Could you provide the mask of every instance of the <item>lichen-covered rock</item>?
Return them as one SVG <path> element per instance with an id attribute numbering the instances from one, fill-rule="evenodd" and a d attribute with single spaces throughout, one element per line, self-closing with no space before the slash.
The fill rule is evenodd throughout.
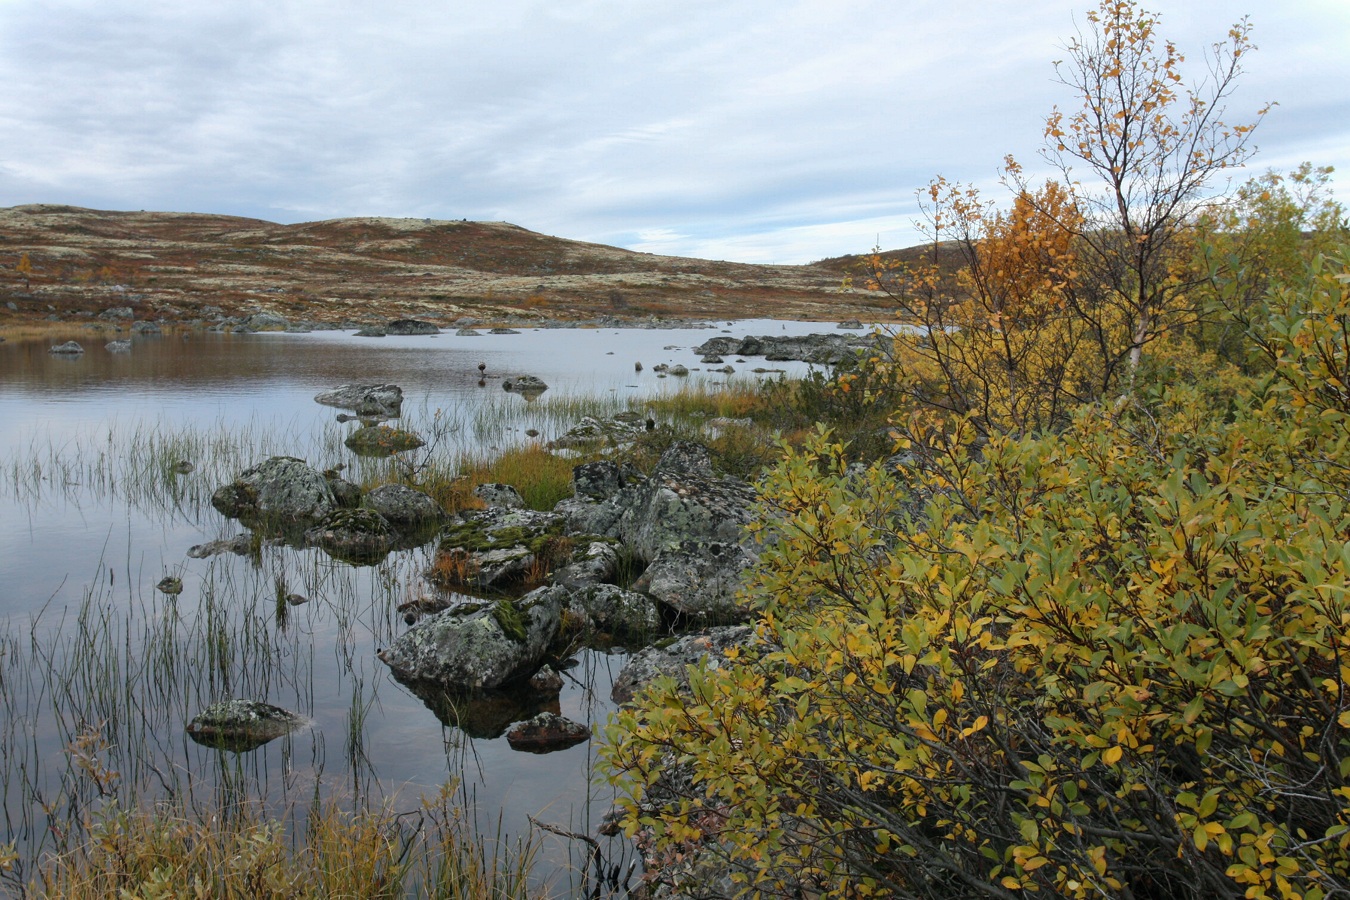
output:
<path id="1" fill-rule="evenodd" d="M 108 352 L 119 353 L 130 352 L 132 348 L 132 342 L 128 339 L 121 339 L 107 342 L 104 346 Z"/>
<path id="2" fill-rule="evenodd" d="M 726 651 L 733 647 L 746 647 L 756 639 L 753 627 L 743 625 L 712 628 L 685 637 L 665 645 L 648 647 L 631 657 L 614 681 L 610 697 L 617 703 L 628 703 L 648 684 L 659 676 L 670 676 L 683 685 L 688 685 L 688 667 L 693 666 L 715 669 L 727 664 Z"/>
<path id="3" fill-rule="evenodd" d="M 336 559 L 360 565 L 374 564 L 386 556 L 392 546 L 392 530 L 384 517 L 374 510 L 362 507 L 358 508 L 340 508 L 332 510 L 314 527 L 305 532 L 306 542 L 322 549 Z"/>
<path id="4" fill-rule="evenodd" d="M 572 615 L 585 621 L 589 629 L 622 637 L 647 638 L 659 632 L 662 626 L 661 614 L 653 597 L 611 584 L 596 584 L 571 590 L 568 599 L 568 609 Z"/>
<path id="5" fill-rule="evenodd" d="M 569 560 L 555 568 L 551 576 L 552 583 L 574 588 L 585 587 L 610 580 L 618 570 L 619 562 L 619 553 L 614 541 L 595 541 L 585 542 L 578 539 Z"/>
<path id="6" fill-rule="evenodd" d="M 425 444 L 424 440 L 413 432 L 384 425 L 371 425 L 360 428 L 347 437 L 343 443 L 357 455 L 379 458 L 418 448 Z"/>
<path id="7" fill-rule="evenodd" d="M 515 723 L 507 732 L 507 740 L 512 749 L 534 753 L 546 753 L 569 748 L 590 739 L 590 731 L 586 726 L 551 712 L 542 712 L 527 720 Z"/>
<path id="8" fill-rule="evenodd" d="M 624 446 L 631 443 L 645 428 L 645 418 L 635 413 L 622 413 L 603 420 L 588 416 L 583 417 L 577 424 L 561 435 L 548 442 L 547 447 L 554 450 L 590 449 L 608 446 Z"/>
<path id="9" fill-rule="evenodd" d="M 359 414 L 392 417 L 399 415 L 404 394 L 399 386 L 392 384 L 353 384 L 340 385 L 336 388 L 317 394 L 314 399 L 321 404 L 354 411 Z"/>
<path id="10" fill-rule="evenodd" d="M 377 655 L 402 682 L 431 682 L 447 690 L 470 692 L 496 688 L 528 677 L 536 671 L 559 627 L 564 592 L 556 588 L 541 588 L 517 600 L 504 599 L 488 602 L 479 607 L 461 606 L 424 618 Z"/>
<path id="11" fill-rule="evenodd" d="M 388 322 L 384 327 L 385 332 L 390 335 L 428 335 L 439 334 L 439 328 L 431 323 L 414 319 L 399 319 Z"/>
<path id="12" fill-rule="evenodd" d="M 362 492 L 359 486 L 341 477 L 335 472 L 324 472 L 325 476 L 328 480 L 336 505 L 343 508 L 355 508 L 361 504 Z"/>
<path id="13" fill-rule="evenodd" d="M 475 487 L 472 494 L 482 501 L 489 508 L 524 509 L 526 505 L 524 500 L 516 489 L 512 485 L 497 483 L 485 483 Z"/>
<path id="14" fill-rule="evenodd" d="M 481 590 L 500 589 L 525 582 L 534 577 L 542 578 L 554 563 L 563 561 L 570 553 L 570 540 L 564 537 L 565 521 L 561 515 L 524 509 L 495 508 L 464 513 L 459 523 L 448 526 L 443 530 L 429 577 L 448 586 Z"/>
<path id="15" fill-rule="evenodd" d="M 611 461 L 599 461 L 579 465 L 573 468 L 572 482 L 574 495 L 602 501 L 614 496 L 626 485 L 622 471 L 618 465 Z"/>
<path id="16" fill-rule="evenodd" d="M 210 747 L 242 753 L 255 749 L 306 724 L 307 720 L 292 712 L 263 702 L 235 699 L 209 706 L 191 720 L 187 727 L 188 734 L 196 742 Z"/>
<path id="17" fill-rule="evenodd" d="M 652 562 L 633 586 L 633 590 L 645 592 L 695 621 L 706 624 L 718 624 L 745 621 L 750 611 L 736 601 L 736 593 L 743 583 L 745 571 L 758 560 L 755 553 L 737 544 L 718 542 L 686 542 L 677 549 L 663 550 Z"/>
<path id="18" fill-rule="evenodd" d="M 437 522 L 444 518 L 444 512 L 437 502 L 428 494 L 400 484 L 385 484 L 374 489 L 365 495 L 362 501 L 365 506 L 376 511 L 395 527 L 413 527 Z"/>
<path id="19" fill-rule="evenodd" d="M 335 507 L 335 500 L 327 479 L 303 461 L 292 457 L 272 457 L 239 474 L 234 481 L 216 490 L 211 499 L 212 505 L 223 514 L 247 522 L 275 522 L 279 524 L 300 524 L 317 521 Z"/>
<path id="20" fill-rule="evenodd" d="M 566 516 L 569 533 L 587 533 L 618 538 L 643 561 L 651 561 L 663 550 L 678 549 L 685 541 L 739 543 L 745 539 L 744 527 L 751 519 L 750 508 L 756 496 L 751 486 L 736 478 L 713 478 L 708 449 L 688 442 L 676 442 L 665 452 L 652 475 L 643 482 L 628 482 L 618 493 L 597 504 L 579 496 L 559 504 L 554 511 Z"/>
<path id="21" fill-rule="evenodd" d="M 862 351 L 884 349 L 886 338 L 868 335 L 812 334 L 808 335 L 793 335 L 746 337 L 739 339 L 728 337 L 715 337 L 694 348 L 694 352 L 702 356 L 714 354 L 724 356 L 763 356 L 768 360 L 797 361 L 828 365 L 835 365 Z"/>
<path id="22" fill-rule="evenodd" d="M 523 394 L 540 394 L 548 389 L 548 385 L 542 379 L 532 375 L 518 375 L 504 380 L 502 385 L 504 390 L 517 392 Z"/>
<path id="23" fill-rule="evenodd" d="M 51 347 L 48 352 L 52 354 L 61 355 L 77 355 L 85 353 L 84 349 L 78 342 L 72 341 L 67 341 L 65 343 Z"/>

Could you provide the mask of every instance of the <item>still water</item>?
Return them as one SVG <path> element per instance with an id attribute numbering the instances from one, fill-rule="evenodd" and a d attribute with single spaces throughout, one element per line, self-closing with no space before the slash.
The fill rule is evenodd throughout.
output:
<path id="1" fill-rule="evenodd" d="M 397 552 L 375 566 L 353 568 L 316 551 L 264 543 L 248 555 L 188 556 L 191 547 L 244 532 L 209 505 L 211 491 L 251 464 L 276 453 L 301 457 L 320 469 L 343 465 L 354 482 L 380 464 L 350 455 L 334 409 L 313 403 L 315 393 L 348 382 L 392 382 L 404 388 L 404 427 L 436 438 L 427 453 L 481 453 L 527 440 L 528 428 L 545 441 L 574 424 L 584 397 L 617 407 L 688 383 L 653 372 L 658 363 L 686 365 L 693 381 L 752 380 L 755 365 L 803 373 L 801 364 L 736 362 L 734 375 L 708 372 L 690 348 L 717 334 L 805 334 L 831 326 L 744 320 L 710 329 L 542 329 L 507 335 L 359 338 L 343 332 L 235 335 L 194 332 L 135 337 L 130 353 L 107 352 L 105 335 L 75 330 L 58 338 L 0 343 L 0 700 L 0 792 L 5 838 L 31 848 L 45 846 L 51 818 L 91 800 L 95 787 L 65 749 L 83 735 L 96 735 L 100 765 L 116 773 L 120 797 L 257 798 L 294 810 L 316 796 L 409 809 L 453 780 L 484 834 L 528 835 L 528 816 L 590 835 L 614 797 L 595 776 L 597 740 L 547 755 L 514 752 L 496 727 L 466 735 L 446 712 L 394 682 L 374 654 L 405 627 L 395 606 L 431 589 L 421 582 L 433 545 Z M 243 754 L 202 747 L 183 728 L 202 707 L 233 696 L 273 703 L 307 716 L 312 726 Z M 612 710 L 608 691 L 628 651 L 614 648 L 574 653 L 559 703 L 561 714 L 599 730 Z M 560 896 L 578 890 L 585 848 L 542 834 L 541 880 Z M 534 401 L 501 390 L 501 377 L 536 375 L 551 387 Z M 66 358 L 46 351 L 69 337 L 85 346 L 85 354 Z M 154 589 L 165 574 L 180 577 L 185 588 L 175 599 Z M 619 842 L 605 848 L 620 865 L 632 853 Z M 277 598 L 296 592 L 309 601 L 293 607 Z M 193 463 L 190 473 L 172 470 L 179 460 Z"/>

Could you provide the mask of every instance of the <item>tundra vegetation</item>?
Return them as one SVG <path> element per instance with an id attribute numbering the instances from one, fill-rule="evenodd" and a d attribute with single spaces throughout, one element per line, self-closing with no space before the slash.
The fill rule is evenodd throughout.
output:
<path id="1" fill-rule="evenodd" d="M 1263 174 L 1223 197 L 1215 178 L 1249 156 L 1251 124 L 1227 124 L 1223 107 L 1251 47 L 1245 21 L 1211 50 L 1209 76 L 1188 89 L 1177 49 L 1156 36 L 1157 19 L 1131 2 L 1104 1 L 1057 69 L 1082 106 L 1047 118 L 1045 156 L 1063 176 L 1034 188 L 1009 160 L 1010 207 L 997 210 L 968 188 L 937 180 L 924 193 L 934 254 L 955 244 L 964 263 L 954 274 L 874 256 L 864 276 L 918 327 L 828 385 L 838 402 L 884 409 L 895 455 L 859 455 L 856 434 L 822 428 L 766 471 L 758 526 L 764 551 L 742 596 L 757 612 L 757 642 L 729 652 L 731 665 L 691 669 L 688 687 L 660 679 L 610 726 L 607 766 L 627 792 L 624 823 L 665 881 L 697 895 L 952 897 L 1333 897 L 1350 893 L 1350 525 L 1346 447 L 1350 418 L 1350 270 L 1345 212 L 1329 195 L 1326 169 Z"/>

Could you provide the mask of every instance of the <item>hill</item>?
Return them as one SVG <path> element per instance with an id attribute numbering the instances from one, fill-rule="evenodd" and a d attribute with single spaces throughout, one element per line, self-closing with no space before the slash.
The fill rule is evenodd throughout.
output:
<path id="1" fill-rule="evenodd" d="M 0 325 L 54 318 L 68 320 L 130 305 L 137 318 L 177 321 L 261 311 L 320 322 L 371 322 L 411 316 L 447 324 L 465 316 L 483 321 L 584 320 L 603 317 L 716 319 L 765 316 L 825 320 L 886 318 L 890 309 L 878 295 L 841 287 L 849 262 L 844 258 L 808 265 L 754 265 L 655 255 L 543 235 L 506 223 L 419 219 L 351 218 L 287 225 L 253 219 L 205 214 L 102 211 L 56 205 L 29 205 L 0 209 Z M 32 270 L 22 273 L 18 264 L 26 253 Z"/>

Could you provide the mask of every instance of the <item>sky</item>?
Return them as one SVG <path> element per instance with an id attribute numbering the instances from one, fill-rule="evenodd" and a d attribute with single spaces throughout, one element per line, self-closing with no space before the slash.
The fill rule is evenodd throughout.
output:
<path id="1" fill-rule="evenodd" d="M 0 0 L 0 207 L 34 203 L 240 215 L 284 224 L 357 215 L 507 221 L 538 232 L 657 253 L 759 263 L 793 263 L 918 243 L 916 193 L 936 175 L 975 185 L 996 202 L 1009 199 L 997 176 L 1003 157 L 1012 153 L 1033 176 L 1048 172 L 1038 155 L 1047 114 L 1076 107 L 1053 67 L 1095 3 L 1083 0 L 417 0 Z M 1159 28 L 1194 63 L 1246 12 L 1258 47 L 1228 104 L 1230 122 L 1250 121 L 1265 102 L 1278 102 L 1257 129 L 1249 175 L 1310 162 L 1337 167 L 1338 197 L 1350 199 L 1350 1 L 1324 0 L 1153 0 Z"/>

